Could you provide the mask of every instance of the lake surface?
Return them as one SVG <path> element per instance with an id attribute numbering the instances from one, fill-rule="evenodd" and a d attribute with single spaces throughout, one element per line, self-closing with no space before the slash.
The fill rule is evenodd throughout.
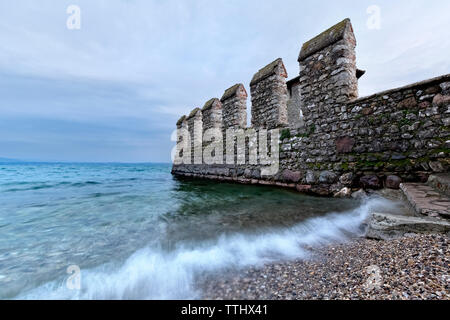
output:
<path id="1" fill-rule="evenodd" d="M 293 191 L 262 186 L 248 186 L 236 184 L 177 180 L 170 174 L 171 164 L 74 164 L 15 163 L 0 165 L 0 299 L 28 298 L 37 299 L 187 299 L 200 297 L 195 285 L 195 278 L 203 273 L 256 265 L 278 260 L 308 258 L 306 247 L 344 240 L 361 232 L 361 223 L 370 211 L 379 210 L 390 212 L 401 210 L 402 204 L 379 198 L 373 198 L 362 201 L 320 198 L 302 195 Z"/>

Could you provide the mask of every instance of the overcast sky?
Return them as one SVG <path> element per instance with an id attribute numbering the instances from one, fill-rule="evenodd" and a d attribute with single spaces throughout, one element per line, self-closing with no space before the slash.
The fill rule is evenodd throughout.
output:
<path id="1" fill-rule="evenodd" d="M 283 58 L 290 78 L 297 76 L 299 71 L 297 59 L 302 43 L 347 17 L 351 18 L 358 42 L 357 53 L 358 67 L 368 71 L 360 81 L 360 96 L 450 73 L 450 0 L 371 1 L 229 0 L 174 1 L 126 0 L 20 0 L 8 1 L 0 1 L 0 157 L 50 161 L 169 162 L 171 149 L 175 143 L 169 140 L 178 118 L 213 97 L 220 97 L 225 89 L 239 81 L 248 86 L 254 72 L 278 57 Z M 68 6 L 73 4 L 81 7 L 81 30 L 69 30 L 66 25 Z M 369 28 L 367 8 L 376 4 L 381 10 L 381 29 Z"/>

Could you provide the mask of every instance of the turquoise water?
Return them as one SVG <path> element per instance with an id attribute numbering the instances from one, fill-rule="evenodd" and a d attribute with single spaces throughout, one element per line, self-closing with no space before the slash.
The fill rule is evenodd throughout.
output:
<path id="1" fill-rule="evenodd" d="M 202 181 L 183 181 L 172 178 L 169 164 L 46 164 L 19 163 L 15 164 L 0 164 L 0 298 L 77 299 L 175 299 L 196 298 L 200 296 L 195 285 L 196 278 L 203 273 L 260 264 L 276 260 L 307 257 L 308 252 L 303 247 L 345 239 L 360 232 L 361 223 L 369 211 L 378 208 L 395 211 L 400 204 L 381 199 L 372 199 L 362 202 L 305 196 L 292 191 L 259 186 L 250 186 Z M 66 285 L 70 276 L 66 269 L 74 264 L 80 268 L 80 286 L 75 289 Z"/>

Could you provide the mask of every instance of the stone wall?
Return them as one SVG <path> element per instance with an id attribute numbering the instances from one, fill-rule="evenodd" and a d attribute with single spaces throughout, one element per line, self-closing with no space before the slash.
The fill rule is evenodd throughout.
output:
<path id="1" fill-rule="evenodd" d="M 450 75 L 444 76 L 341 104 L 336 104 L 330 109 L 327 118 L 317 118 L 311 126 L 299 129 L 289 129 L 289 136 L 282 141 L 280 159 L 282 169 L 303 173 L 302 185 L 318 186 L 318 193 L 331 193 L 345 186 L 380 188 L 385 184 L 388 176 L 396 176 L 405 181 L 425 181 L 431 172 L 447 172 L 450 166 L 450 96 L 446 89 L 450 84 Z M 332 186 L 327 191 L 326 185 Z"/>
<path id="2" fill-rule="evenodd" d="M 296 188 L 300 191 L 330 196 L 344 188 L 379 188 L 383 186 L 397 187 L 401 181 L 424 181 L 432 172 L 448 172 L 450 165 L 450 74 L 358 99 L 357 81 L 362 72 L 356 68 L 355 39 L 350 21 L 346 19 L 303 45 L 299 56 L 300 76 L 286 82 L 287 73 L 280 58 L 276 60 L 255 74 L 250 84 L 252 107 L 252 128 L 246 130 L 250 137 L 252 133 L 260 134 L 263 128 L 280 128 L 281 134 L 280 140 L 279 169 L 277 173 L 269 176 L 261 175 L 263 166 L 248 161 L 250 155 L 246 149 L 246 161 L 232 164 L 218 164 L 174 165 L 172 172 L 178 176 L 198 177 L 244 183 L 265 184 Z M 221 100 L 223 114 L 221 128 L 223 133 L 229 128 L 244 128 L 246 91 L 240 83 L 227 90 Z M 192 138 L 194 119 L 201 122 L 201 112 L 196 109 L 185 119 L 177 124 L 178 129 L 187 125 Z M 212 121 L 206 120 L 206 126 L 210 126 Z M 192 140 L 192 156 L 194 153 L 194 144 Z M 205 112 L 202 120 L 205 127 Z"/>
<path id="3" fill-rule="evenodd" d="M 289 98 L 287 103 L 288 125 L 291 128 L 299 128 L 304 126 L 304 120 L 302 111 L 301 98 L 301 94 L 299 76 L 287 82 L 287 86 L 289 95 Z"/>

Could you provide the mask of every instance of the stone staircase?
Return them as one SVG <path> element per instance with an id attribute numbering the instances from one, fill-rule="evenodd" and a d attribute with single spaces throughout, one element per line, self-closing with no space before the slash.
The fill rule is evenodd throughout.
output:
<path id="1" fill-rule="evenodd" d="M 400 187 L 411 206 L 415 211 L 417 213 L 421 215 L 433 217 L 450 218 L 450 173 L 446 173 L 442 174 L 436 174 L 431 176 L 426 184 L 422 183 L 403 183 Z"/>
<path id="2" fill-rule="evenodd" d="M 411 206 L 417 214 L 417 216 L 405 216 L 374 212 L 369 216 L 365 236 L 372 239 L 390 240 L 402 237 L 408 234 L 423 234 L 438 233 L 450 235 L 450 173 L 431 175 L 427 183 L 402 183 L 400 187 Z"/>

